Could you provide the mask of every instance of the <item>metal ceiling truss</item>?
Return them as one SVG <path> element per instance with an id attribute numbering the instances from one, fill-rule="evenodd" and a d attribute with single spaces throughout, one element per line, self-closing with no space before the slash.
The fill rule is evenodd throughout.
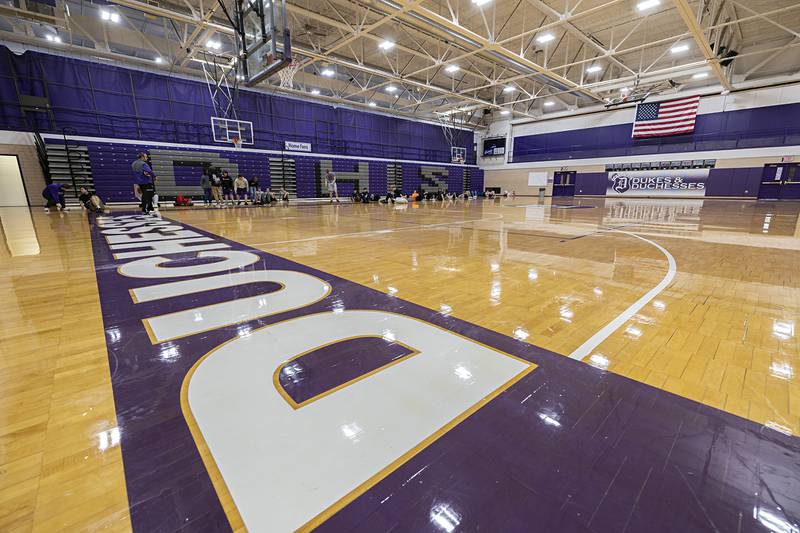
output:
<path id="1" fill-rule="evenodd" d="M 293 50 L 303 63 L 294 80 L 301 89 L 276 87 L 278 78 L 264 82 L 268 88 L 302 96 L 317 88 L 323 101 L 359 106 L 377 103 L 378 111 L 427 119 L 461 112 L 474 127 L 482 124 L 482 110 L 513 110 L 515 118 L 542 116 L 541 101 L 550 99 L 569 109 L 600 103 L 623 87 L 685 77 L 710 69 L 725 90 L 760 73 L 800 46 L 800 30 L 788 15 L 800 7 L 797 2 L 765 10 L 739 0 L 671 0 L 656 11 L 619 18 L 606 16 L 626 0 L 610 0 L 582 10 L 580 0 L 561 13 L 546 0 L 495 1 L 481 9 L 464 0 L 442 0 L 439 11 L 434 11 L 432 0 L 320 0 L 286 5 L 295 31 Z M 158 4 L 140 0 L 114 0 L 124 24 L 117 32 L 90 18 L 92 9 L 65 3 L 75 0 L 57 0 L 53 15 L 28 9 L 25 0 L 16 0 L 20 7 L 0 5 L 0 16 L 13 31 L 0 31 L 0 38 L 33 46 L 43 46 L 151 66 L 154 58 L 169 58 L 165 65 L 174 72 L 198 76 L 208 40 L 214 39 L 233 44 L 233 28 L 221 15 L 219 0 L 174 0 Z M 747 24 L 768 24 L 781 31 L 769 40 L 751 45 L 744 38 Z M 673 46 L 691 37 L 699 52 L 678 61 L 670 52 Z M 62 44 L 43 42 L 41 28 L 63 29 L 70 38 Z M 736 60 L 755 58 L 737 72 L 718 54 L 736 49 Z M 646 38 L 647 27 L 666 18 L 673 23 L 653 41 Z M 535 39 L 549 30 L 557 34 L 552 43 L 539 47 Z M 336 65 L 334 77 L 318 75 L 324 65 Z M 395 35 L 390 51 L 379 48 L 386 38 L 382 34 Z M 585 67 L 596 64 L 604 69 L 591 77 L 586 76 Z M 459 65 L 458 72 L 443 72 L 447 65 Z"/>

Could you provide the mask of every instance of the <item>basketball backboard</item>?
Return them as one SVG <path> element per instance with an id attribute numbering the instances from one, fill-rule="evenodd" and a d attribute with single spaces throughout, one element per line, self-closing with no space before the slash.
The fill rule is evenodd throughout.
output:
<path id="1" fill-rule="evenodd" d="M 236 21 L 235 34 L 239 57 L 243 59 L 239 68 L 246 85 L 253 85 L 279 71 L 290 64 L 292 59 L 290 34 L 286 14 L 285 0 L 236 0 L 235 17 Z"/>
<path id="2" fill-rule="evenodd" d="M 242 145 L 254 145 L 253 125 L 252 122 L 218 117 L 211 117 L 212 132 L 214 142 L 230 144 L 235 137 L 240 140 Z"/>

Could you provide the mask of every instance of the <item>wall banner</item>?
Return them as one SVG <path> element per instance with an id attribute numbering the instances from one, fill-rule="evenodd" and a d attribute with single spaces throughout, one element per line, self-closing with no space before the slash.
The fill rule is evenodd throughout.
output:
<path id="1" fill-rule="evenodd" d="M 608 172 L 608 181 L 606 195 L 617 197 L 621 196 L 686 197 L 705 197 L 706 184 L 709 174 L 709 169 L 705 169 L 675 169 L 636 171 L 616 171 Z"/>

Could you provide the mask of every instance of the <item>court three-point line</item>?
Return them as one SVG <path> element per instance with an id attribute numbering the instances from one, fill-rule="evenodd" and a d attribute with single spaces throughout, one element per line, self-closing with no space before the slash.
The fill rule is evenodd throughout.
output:
<path id="1" fill-rule="evenodd" d="M 668 264 L 668 269 L 666 274 L 660 282 L 630 306 L 593 335 L 570 354 L 570 358 L 583 361 L 591 352 L 624 324 L 667 287 L 672 283 L 676 273 L 676 261 L 670 252 L 658 243 L 631 232 L 616 230 L 609 230 L 634 237 L 655 247 L 666 257 Z"/>

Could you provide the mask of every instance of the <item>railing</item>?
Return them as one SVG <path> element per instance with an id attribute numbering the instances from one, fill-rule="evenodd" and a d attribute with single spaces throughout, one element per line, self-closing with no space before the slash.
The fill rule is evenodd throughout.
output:
<path id="1" fill-rule="evenodd" d="M 45 178 L 46 184 L 51 184 L 52 180 L 45 144 L 43 139 L 38 132 L 34 132 L 34 142 L 37 153 L 37 156 Z"/>

